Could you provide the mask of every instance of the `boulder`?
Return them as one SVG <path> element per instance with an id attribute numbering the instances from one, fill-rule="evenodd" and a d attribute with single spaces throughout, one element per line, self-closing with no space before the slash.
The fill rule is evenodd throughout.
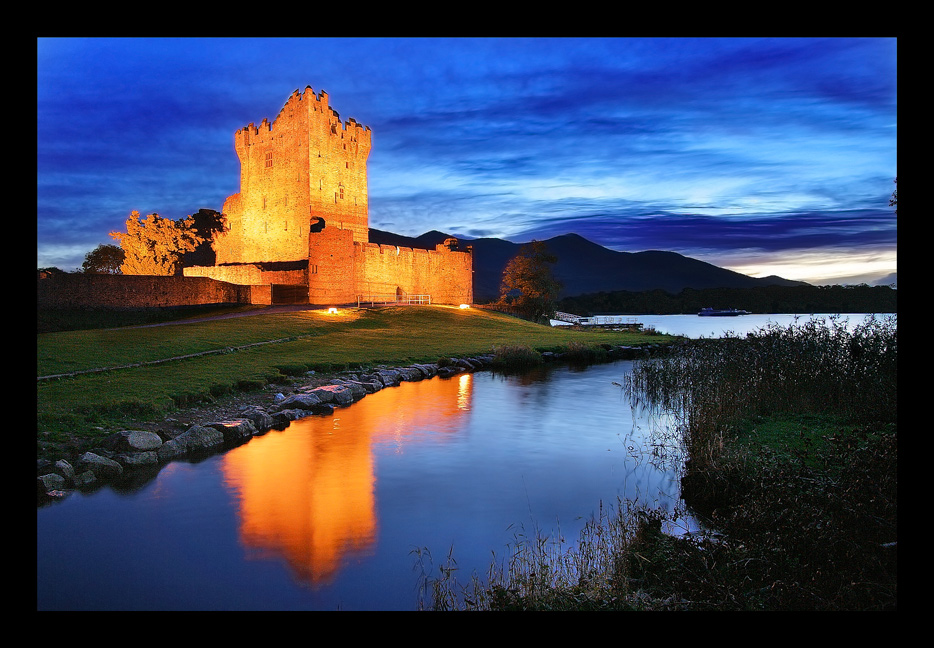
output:
<path id="1" fill-rule="evenodd" d="M 257 432 L 256 428 L 252 421 L 246 418 L 207 423 L 206 427 L 212 428 L 220 431 L 223 435 L 225 441 L 230 442 L 234 442 L 251 437 Z"/>
<path id="2" fill-rule="evenodd" d="M 271 415 L 275 426 L 286 424 L 291 421 L 300 419 L 311 413 L 311 410 L 291 409 L 286 409 L 275 412 Z M 319 405 L 320 408 L 323 405 Z"/>
<path id="3" fill-rule="evenodd" d="M 275 424 L 272 416 L 263 409 L 257 406 L 251 406 L 241 410 L 241 416 L 251 421 L 256 429 L 256 433 L 260 433 L 265 432 L 272 428 Z"/>
<path id="4" fill-rule="evenodd" d="M 163 443 L 161 438 L 157 433 L 139 430 L 126 430 L 110 435 L 101 442 L 101 446 L 106 449 L 115 452 L 140 452 L 158 449 Z"/>
<path id="5" fill-rule="evenodd" d="M 55 473 L 48 473 L 48 474 L 37 476 L 37 489 L 39 494 L 44 494 L 50 491 L 59 490 L 63 489 L 65 486 L 65 478 Z"/>
<path id="6" fill-rule="evenodd" d="M 340 380 L 339 385 L 343 386 L 350 390 L 352 397 L 354 401 L 358 400 L 364 397 L 369 393 L 362 383 L 356 380 Z"/>
<path id="7" fill-rule="evenodd" d="M 419 370 L 425 378 L 430 378 L 436 376 L 438 372 L 438 366 L 431 364 L 414 364 L 412 366 Z"/>
<path id="8" fill-rule="evenodd" d="M 382 389 L 383 387 L 382 383 L 377 379 L 370 381 L 348 381 L 355 385 L 357 385 L 364 390 L 364 394 L 371 394 L 376 392 Z"/>
<path id="9" fill-rule="evenodd" d="M 420 381 L 425 377 L 421 370 L 416 367 L 412 366 L 410 367 L 401 367 L 398 371 L 403 381 Z"/>
<path id="10" fill-rule="evenodd" d="M 295 409 L 312 410 L 323 402 L 320 395 L 310 392 L 303 392 L 290 395 L 277 403 L 274 410 L 280 412 L 286 410 Z"/>
<path id="11" fill-rule="evenodd" d="M 94 483 L 97 479 L 94 473 L 89 470 L 87 470 L 81 473 L 76 473 L 74 480 L 74 485 L 77 487 L 85 486 Z"/>
<path id="12" fill-rule="evenodd" d="M 159 457 L 156 451 L 147 451 L 143 452 L 137 452 L 123 453 L 115 455 L 114 460 L 121 464 L 126 469 L 150 465 L 154 465 L 159 463 Z"/>
<path id="13" fill-rule="evenodd" d="M 123 475 L 123 467 L 116 461 L 92 452 L 85 452 L 77 461 L 78 470 L 82 472 L 88 470 L 92 472 L 97 479 L 112 479 Z"/>
<path id="14" fill-rule="evenodd" d="M 167 461 L 179 456 L 183 456 L 191 452 L 213 448 L 224 443 L 224 436 L 222 432 L 210 427 L 195 425 L 175 438 L 163 444 L 157 451 L 160 461 Z"/>
<path id="15" fill-rule="evenodd" d="M 398 371 L 389 369 L 381 369 L 376 374 L 385 387 L 398 386 L 402 381 L 401 375 Z"/>
<path id="16" fill-rule="evenodd" d="M 335 404 L 329 403 L 323 403 L 318 406 L 314 412 L 316 414 L 321 414 L 323 415 L 332 414 L 336 408 Z"/>
<path id="17" fill-rule="evenodd" d="M 447 378 L 465 371 L 464 367 L 456 366 L 445 366 L 439 368 L 438 372 L 438 376 L 443 378 Z"/>
<path id="18" fill-rule="evenodd" d="M 65 479 L 66 483 L 73 482 L 76 474 L 74 469 L 70 463 L 63 459 L 56 461 L 52 468 L 52 472 L 62 476 Z"/>
<path id="19" fill-rule="evenodd" d="M 327 385 L 312 389 L 308 394 L 313 394 L 318 396 L 322 403 L 329 403 L 340 406 L 350 405 L 354 400 L 353 393 L 349 387 L 342 385 Z"/>

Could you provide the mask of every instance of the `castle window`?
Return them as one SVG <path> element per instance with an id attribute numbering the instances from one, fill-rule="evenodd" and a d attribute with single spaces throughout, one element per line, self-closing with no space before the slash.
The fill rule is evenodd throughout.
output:
<path id="1" fill-rule="evenodd" d="M 339 194 L 341 199 L 345 198 L 344 197 L 344 189 L 342 185 L 340 188 L 339 186 Z"/>
<path id="2" fill-rule="evenodd" d="M 270 169 L 273 165 L 273 153 L 270 151 L 265 153 L 265 167 Z"/>
<path id="3" fill-rule="evenodd" d="M 262 196 L 262 209 L 264 209 L 265 211 L 267 204 L 267 200 L 266 196 Z"/>
<path id="4" fill-rule="evenodd" d="M 287 231 L 288 231 L 288 221 L 285 221 L 284 226 L 284 230 Z"/>

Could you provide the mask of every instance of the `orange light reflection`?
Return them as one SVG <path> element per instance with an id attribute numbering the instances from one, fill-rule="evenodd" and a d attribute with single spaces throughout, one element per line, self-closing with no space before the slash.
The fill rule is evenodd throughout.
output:
<path id="1" fill-rule="evenodd" d="M 314 585 L 329 583 L 349 557 L 358 557 L 374 551 L 378 527 L 375 499 L 376 474 L 373 447 L 377 444 L 390 445 L 395 453 L 405 452 L 405 446 L 423 438 L 454 437 L 470 409 L 473 376 L 467 373 L 448 379 L 432 379 L 384 389 L 328 416 L 314 416 L 295 421 L 283 432 L 272 431 L 225 454 L 223 464 L 224 479 L 239 495 L 240 537 L 246 547 L 260 557 L 279 556 L 286 560 L 299 578 Z"/>

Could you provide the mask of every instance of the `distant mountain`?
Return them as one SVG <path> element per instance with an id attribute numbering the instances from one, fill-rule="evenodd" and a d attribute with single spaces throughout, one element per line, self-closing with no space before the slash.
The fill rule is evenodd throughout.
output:
<path id="1" fill-rule="evenodd" d="M 619 252 L 603 247 L 576 234 L 565 234 L 544 241 L 558 260 L 554 267 L 554 275 L 563 285 L 560 298 L 604 291 L 629 291 L 638 292 L 659 289 L 676 294 L 686 288 L 746 288 L 771 285 L 794 286 L 808 284 L 775 276 L 755 278 L 672 252 L 661 251 Z M 495 238 L 466 239 L 458 237 L 463 243 L 473 246 L 474 264 L 474 298 L 478 303 L 497 298 L 502 273 L 508 261 L 519 253 L 522 245 Z M 413 238 L 370 228 L 370 242 L 431 250 L 450 236 L 434 230 Z"/>

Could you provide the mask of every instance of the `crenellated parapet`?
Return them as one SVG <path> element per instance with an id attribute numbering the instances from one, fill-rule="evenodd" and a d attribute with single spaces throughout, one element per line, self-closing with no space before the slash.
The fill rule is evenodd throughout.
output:
<path id="1" fill-rule="evenodd" d="M 215 270 L 224 265 L 223 276 L 250 283 L 257 281 L 307 286 L 309 304 L 351 303 L 358 294 L 430 294 L 435 303 L 469 303 L 472 299 L 472 254 L 451 237 L 431 250 L 369 244 L 367 159 L 371 148 L 371 129 L 352 118 L 345 120 L 330 105 L 326 91 L 315 92 L 310 86 L 292 92 L 272 122 L 265 118 L 257 125 L 253 122 L 235 132 L 233 143 L 241 164 L 239 193 L 229 196 L 223 207 L 227 228 L 214 238 Z M 255 269 L 263 264 L 304 261 L 307 269 L 302 278 L 263 275 L 257 279 Z"/>
<path id="2" fill-rule="evenodd" d="M 268 141 L 269 136 L 274 137 L 276 128 L 280 121 L 290 121 L 299 113 L 310 117 L 310 121 L 317 121 L 326 127 L 323 131 L 339 139 L 346 139 L 365 149 L 367 154 L 371 146 L 371 128 L 358 122 L 352 117 L 343 122 L 338 112 L 330 107 L 327 93 L 323 90 L 316 94 L 310 85 L 302 92 L 296 89 L 280 110 L 274 121 L 270 123 L 267 118 L 263 119 L 259 126 L 251 123 L 235 132 L 235 144 L 239 154 L 241 148 Z"/>

